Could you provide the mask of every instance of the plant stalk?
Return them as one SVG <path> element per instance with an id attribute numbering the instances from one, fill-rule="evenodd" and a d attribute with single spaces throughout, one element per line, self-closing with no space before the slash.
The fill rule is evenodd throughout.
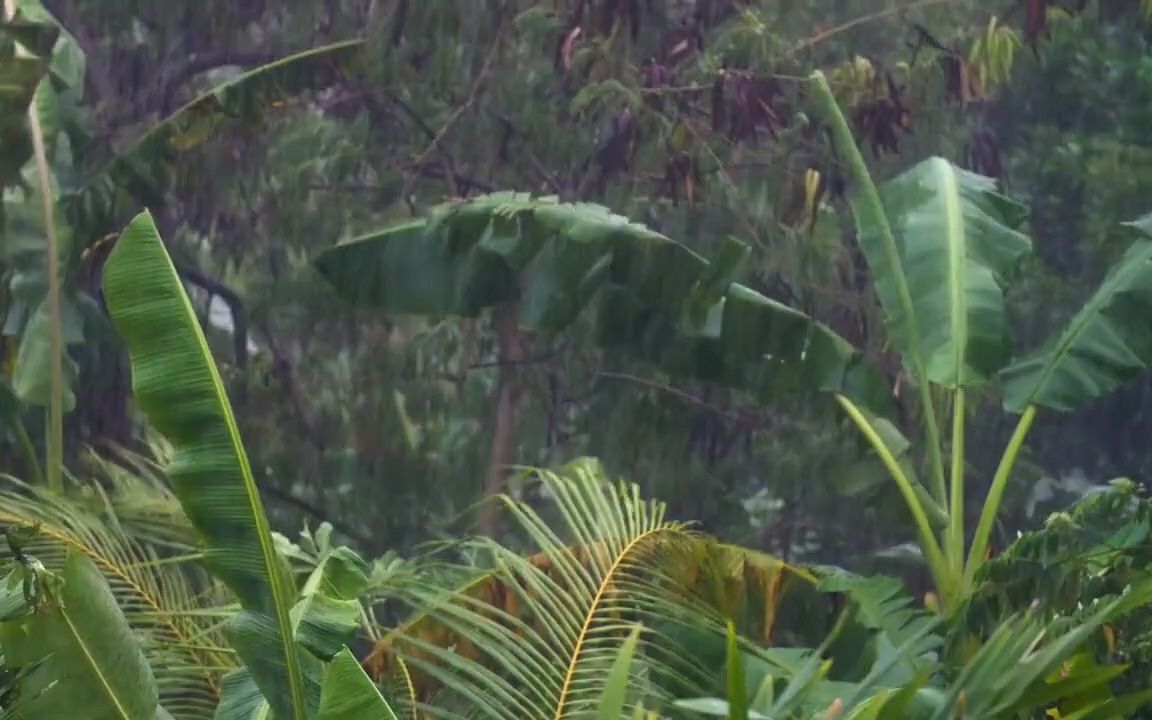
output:
<path id="1" fill-rule="evenodd" d="M 1021 449 L 1034 421 L 1037 410 L 1036 405 L 1030 405 L 1023 412 L 996 470 L 984 504 L 968 557 L 964 575 L 964 585 L 969 586 L 973 581 L 976 573 L 985 560 L 994 523 L 999 511 L 1007 484 Z"/>
<path id="2" fill-rule="evenodd" d="M 844 396 L 837 394 L 836 399 L 843 409 L 872 447 L 897 485 L 910 511 L 917 529 L 921 546 L 927 559 L 930 571 L 939 592 L 946 598 L 951 597 L 951 590 L 954 585 L 954 578 L 931 526 L 923 506 L 916 494 L 911 482 L 885 443 L 857 406 Z"/>
<path id="3" fill-rule="evenodd" d="M 964 569 L 965 512 L 965 388 L 959 387 L 955 390 L 953 410 L 953 428 L 951 456 L 950 500 L 948 509 L 949 523 L 948 537 L 946 538 L 945 547 L 954 571 L 958 576 Z"/>
<path id="4" fill-rule="evenodd" d="M 834 147 L 846 161 L 849 173 L 858 190 L 858 202 L 853 204 L 858 227 L 865 226 L 864 218 L 879 228 L 883 247 L 895 283 L 900 304 L 904 312 L 904 329 L 909 345 L 908 351 L 922 408 L 932 469 L 933 493 L 937 502 L 947 509 L 948 497 L 942 453 L 940 432 L 926 367 L 919 349 L 920 345 L 911 293 L 903 271 L 899 250 L 885 212 L 882 201 L 850 129 L 822 72 L 816 70 L 810 77 L 815 89 L 820 111 L 832 134 Z"/>
<path id="5" fill-rule="evenodd" d="M 63 492 L 63 341 L 62 337 L 59 271 L 59 244 L 54 215 L 55 208 L 44 136 L 34 95 L 27 113 L 45 227 L 48 283 L 47 296 L 50 321 L 50 396 L 48 410 L 45 468 L 49 490 L 56 493 Z M 16 0 L 5 0 L 5 17 L 12 20 L 16 12 Z M 26 52 L 17 44 L 17 53 Z"/>
<path id="6" fill-rule="evenodd" d="M 12 429 L 23 456 L 27 471 L 33 484 L 38 485 L 44 482 L 44 477 L 35 448 L 23 424 L 19 418 L 15 418 L 12 425 Z"/>

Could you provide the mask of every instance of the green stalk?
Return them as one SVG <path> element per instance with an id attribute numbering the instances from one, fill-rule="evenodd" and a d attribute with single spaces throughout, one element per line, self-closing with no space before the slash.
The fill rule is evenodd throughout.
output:
<path id="1" fill-rule="evenodd" d="M 963 387 L 959 387 L 955 390 L 953 412 L 953 431 L 951 453 L 951 467 L 949 515 L 949 530 L 945 545 L 950 560 L 953 564 L 954 572 L 961 574 L 964 568 L 964 551 L 965 445 L 965 391 Z"/>
<path id="2" fill-rule="evenodd" d="M 45 224 L 48 283 L 47 298 L 49 306 L 50 328 L 50 373 L 51 383 L 47 425 L 46 458 L 47 483 L 50 491 L 58 493 L 63 492 L 63 365 L 62 360 L 63 346 L 61 319 L 59 276 L 59 244 L 54 221 L 54 205 L 44 137 L 34 97 L 28 108 L 28 120 Z M 5 0 L 5 18 L 13 19 L 16 12 L 16 0 Z M 17 44 L 17 53 L 25 52 Z"/>
<path id="3" fill-rule="evenodd" d="M 973 580 L 977 571 L 984 562 L 994 523 L 998 514 L 1007 484 L 1021 449 L 1034 421 L 1037 410 L 1036 405 L 1031 405 L 1026 408 L 1021 417 L 996 470 L 984 504 L 968 557 L 964 575 L 964 585 L 969 586 Z"/>
<path id="4" fill-rule="evenodd" d="M 59 244 L 54 221 L 54 205 L 44 139 L 35 103 L 29 107 L 29 121 L 43 209 L 46 234 L 49 315 L 50 319 L 50 375 L 51 381 L 46 449 L 47 482 L 50 492 L 63 493 L 63 356 L 59 271 Z"/>
<path id="5" fill-rule="evenodd" d="M 900 304 L 904 310 L 905 331 L 909 342 L 909 355 L 922 407 L 932 468 L 933 490 L 936 501 L 947 509 L 947 493 L 941 445 L 941 437 L 926 367 L 919 350 L 920 346 L 911 293 L 904 275 L 898 247 L 879 194 L 848 125 L 822 72 L 816 70 L 811 76 L 819 109 L 831 131 L 835 147 L 847 163 L 849 173 L 858 189 L 859 201 L 853 206 L 858 218 L 864 218 L 879 228 L 887 260 L 893 272 Z M 858 220 L 858 226 L 867 224 Z"/>
<path id="6" fill-rule="evenodd" d="M 37 485 L 42 483 L 44 479 L 35 448 L 22 422 L 17 417 L 12 424 L 12 429 L 24 459 L 32 484 Z"/>
<path id="7" fill-rule="evenodd" d="M 857 406 L 844 396 L 837 394 L 836 399 L 843 409 L 875 451 L 899 489 L 910 511 L 917 529 L 918 536 L 936 585 L 943 597 L 947 598 L 951 596 L 951 589 L 954 585 L 953 577 L 936 537 L 933 532 L 923 505 L 917 496 L 911 482 L 883 440 Z"/>

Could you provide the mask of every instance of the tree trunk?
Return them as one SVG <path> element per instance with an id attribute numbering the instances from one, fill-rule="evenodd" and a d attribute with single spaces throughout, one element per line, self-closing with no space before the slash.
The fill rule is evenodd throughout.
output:
<path id="1" fill-rule="evenodd" d="M 500 531 L 500 506 L 494 497 L 506 491 L 507 468 L 511 464 L 516 432 L 516 404 L 520 390 L 518 381 L 519 365 L 523 357 L 523 344 L 518 325 L 519 301 L 514 301 L 496 308 L 494 320 L 498 346 L 498 373 L 497 398 L 490 457 L 485 480 L 486 501 L 482 508 L 480 531 L 490 537 L 497 537 Z"/>

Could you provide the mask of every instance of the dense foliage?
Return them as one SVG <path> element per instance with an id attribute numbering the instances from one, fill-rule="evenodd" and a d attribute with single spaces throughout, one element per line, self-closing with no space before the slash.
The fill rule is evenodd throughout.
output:
<path id="1" fill-rule="evenodd" d="M 0 510 L 11 565 L 0 586 L 0 706 L 8 718 L 623 718 L 1114 718 L 1147 716 L 1152 684 L 1145 402 L 1152 346 L 1152 224 L 1144 167 L 1152 3 L 1140 2 L 633 0 L 354 0 L 157 4 L 115 0 L 5 0 L 0 36 L 0 257 L 4 363 L 0 395 Z"/>

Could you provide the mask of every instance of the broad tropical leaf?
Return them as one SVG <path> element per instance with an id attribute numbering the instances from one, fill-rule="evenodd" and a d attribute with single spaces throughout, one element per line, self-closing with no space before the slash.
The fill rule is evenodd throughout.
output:
<path id="1" fill-rule="evenodd" d="M 185 544 L 190 528 L 157 528 L 163 518 L 186 525 L 182 515 L 173 520 L 180 507 L 165 487 L 122 469 L 114 476 L 110 470 L 99 473 L 102 480 L 111 478 L 112 488 L 105 489 L 95 482 L 81 484 L 78 492 L 63 496 L 6 477 L 0 487 L 0 524 L 12 527 L 38 525 L 39 531 L 27 544 L 26 550 L 53 572 L 62 572 L 69 553 L 86 555 L 102 575 L 132 631 L 144 639 L 143 650 L 156 678 L 162 704 L 179 720 L 209 720 L 219 699 L 220 672 L 236 663 L 234 653 L 224 645 L 216 626 L 235 610 L 219 605 L 209 605 L 214 599 L 210 586 L 196 578 L 194 546 Z M 134 522 L 133 507 L 156 516 L 147 526 Z M 156 543 L 131 533 L 145 529 Z M 194 561 L 172 561 L 173 551 Z"/>
<path id="2" fill-rule="evenodd" d="M 175 454 L 167 472 L 187 515 L 204 540 L 204 561 L 239 598 L 243 610 L 229 623 L 229 637 L 279 718 L 305 718 L 318 700 L 318 687 L 308 688 L 294 640 L 290 612 L 294 595 L 282 561 L 276 551 L 265 513 L 217 367 L 212 358 L 199 323 L 149 214 L 145 211 L 128 226 L 104 265 L 104 292 L 109 312 L 131 355 L 135 396 L 154 426 L 172 442 Z"/>
<path id="3" fill-rule="evenodd" d="M 408 222 L 335 246 L 317 258 L 317 268 L 344 298 L 395 313 L 474 316 L 492 307 L 518 301 L 521 327 L 551 334 L 568 328 L 587 307 L 594 306 L 601 346 L 627 351 L 675 375 L 735 386 L 768 401 L 804 389 L 859 393 L 872 389 L 871 402 L 885 395 L 860 363 L 860 353 L 826 326 L 745 286 L 730 282 L 743 254 L 731 252 L 714 266 L 681 244 L 595 204 L 568 203 L 516 193 L 497 193 L 439 207 L 429 218 Z"/>
<path id="4" fill-rule="evenodd" d="M 433 617 L 435 622 L 408 626 L 389 640 L 392 652 L 403 658 L 414 672 L 436 680 L 434 716 L 449 716 L 466 708 L 476 716 L 494 718 L 595 718 L 607 680 L 635 623 L 683 623 L 722 639 L 724 620 L 694 600 L 690 591 L 669 580 L 698 540 L 688 528 L 665 520 L 663 506 L 640 499 L 636 488 L 608 484 L 595 466 L 580 462 L 561 475 L 539 474 L 563 527 L 553 530 L 535 510 L 508 498 L 502 499 L 519 526 L 548 559 L 548 570 L 486 537 L 467 544 L 493 567 L 505 596 L 496 602 L 461 593 L 419 576 L 390 586 L 393 596 Z M 625 717 L 647 696 L 651 708 L 668 699 L 662 682 L 675 682 L 698 690 L 711 680 L 714 669 L 703 667 L 691 651 L 665 633 L 644 629 L 633 661 L 644 665 L 647 682 L 632 688 L 625 702 Z"/>
<path id="5" fill-rule="evenodd" d="M 321 698 L 319 720 L 399 720 L 373 682 L 365 673 L 353 654 L 346 648 L 338 653 L 326 669 Z"/>
<path id="6" fill-rule="evenodd" d="M 1062 411 L 1072 410 L 1115 389 L 1147 369 L 1152 360 L 1152 244 L 1152 219 L 1151 215 L 1129 225 L 1140 235 L 1094 294 L 1061 334 L 1036 351 L 1005 369 L 1001 376 L 1004 388 L 1004 407 L 1011 411 L 1020 411 L 1032 404 Z"/>
<path id="7" fill-rule="evenodd" d="M 1003 284 L 1032 245 L 1027 237 L 1015 229 L 1023 218 L 1023 209 L 997 193 L 994 180 L 958 168 L 942 158 L 927 159 L 880 188 L 886 211 L 900 250 L 900 267 L 891 267 L 875 227 L 862 226 L 859 241 L 873 273 L 876 291 L 888 316 L 893 337 L 904 353 L 921 352 L 930 380 L 952 388 L 980 383 L 994 376 L 1010 359 L 1011 347 L 1004 307 Z M 914 349 L 906 328 L 905 314 L 912 311 L 920 347 Z M 910 293 L 911 309 L 902 302 L 898 288 L 898 274 L 904 277 Z"/>
<path id="8" fill-rule="evenodd" d="M 162 200 L 162 192 L 168 184 L 168 164 L 174 153 L 190 150 L 221 130 L 222 126 L 239 120 L 250 124 L 277 110 L 288 99 L 310 90 L 326 86 L 349 72 L 363 49 L 364 40 L 355 39 L 317 47 L 291 55 L 253 69 L 200 95 L 148 129 L 129 146 L 118 152 L 99 175 L 105 175 L 146 204 Z"/>
<path id="9" fill-rule="evenodd" d="M 329 671 L 321 669 L 314 659 L 329 662 L 352 640 L 359 625 L 361 608 L 358 598 L 367 588 L 366 564 L 360 557 L 344 546 L 326 551 L 310 574 L 292 611 L 292 627 L 294 640 L 309 653 L 303 657 L 305 663 L 304 670 L 309 679 L 322 687 Z M 258 692 L 249 669 L 243 668 L 232 672 L 226 679 L 217 720 L 232 718 L 266 718 L 270 711 L 270 703 Z"/>
<path id="10" fill-rule="evenodd" d="M 120 611 L 99 570 L 83 553 L 69 552 L 62 574 L 58 578 L 35 568 L 36 560 L 29 557 L 26 572 L 34 573 L 43 599 L 40 607 L 28 615 L 6 622 L 2 635 L 7 667 L 21 670 L 15 711 L 25 720 L 57 720 L 64 717 L 80 720 L 150 720 L 159 716 L 157 686 L 141 646 Z"/>

